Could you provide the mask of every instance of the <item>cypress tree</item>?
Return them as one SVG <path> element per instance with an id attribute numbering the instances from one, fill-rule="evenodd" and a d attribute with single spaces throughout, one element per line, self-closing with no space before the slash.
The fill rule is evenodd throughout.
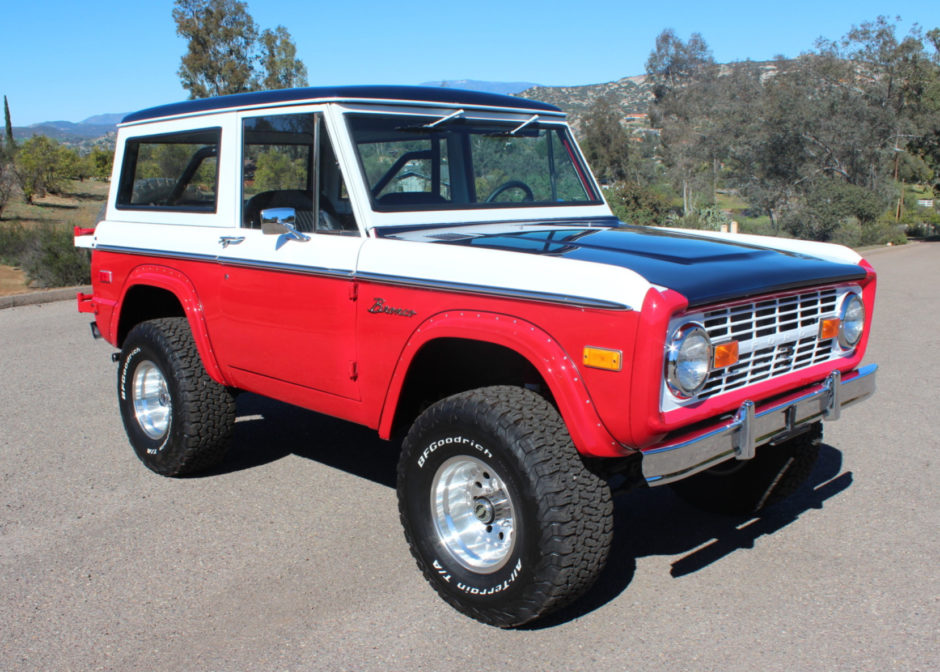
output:
<path id="1" fill-rule="evenodd" d="M 13 137 L 13 133 L 10 112 L 7 98 L 4 94 L 4 105 L 5 127 L 5 147 L 6 151 L 12 153 L 15 147 L 15 142 Z"/>

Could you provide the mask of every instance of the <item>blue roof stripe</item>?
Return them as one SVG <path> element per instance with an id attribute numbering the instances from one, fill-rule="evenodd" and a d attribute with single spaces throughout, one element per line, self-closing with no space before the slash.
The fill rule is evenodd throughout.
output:
<path id="1" fill-rule="evenodd" d="M 542 102 L 498 94 L 438 87 L 402 86 L 340 86 L 336 87 L 313 87 L 253 92 L 186 101 L 153 107 L 129 114 L 121 122 L 125 123 L 226 109 L 258 106 L 262 105 L 313 102 L 320 100 L 385 100 L 412 101 L 420 103 L 441 103 L 454 105 L 483 106 L 551 112 L 561 112 L 558 107 Z"/>

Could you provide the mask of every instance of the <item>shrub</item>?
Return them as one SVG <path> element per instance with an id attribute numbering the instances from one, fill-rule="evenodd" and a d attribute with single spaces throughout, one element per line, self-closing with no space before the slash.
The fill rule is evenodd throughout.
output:
<path id="1" fill-rule="evenodd" d="M 15 177 L 11 165 L 3 163 L 2 157 L 0 160 L 0 214 L 2 214 L 4 208 L 9 201 L 13 194 L 15 186 Z"/>
<path id="2" fill-rule="evenodd" d="M 612 186 L 605 194 L 612 211 L 619 219 L 629 224 L 662 226 L 666 224 L 670 208 L 669 199 L 659 191 L 630 182 L 620 182 Z"/>
<path id="3" fill-rule="evenodd" d="M 22 261 L 29 246 L 29 242 L 27 234 L 24 228 L 18 224 L 7 223 L 5 224 L 0 224 L 0 262 L 6 265 L 17 266 L 21 265 Z"/>
<path id="4" fill-rule="evenodd" d="M 45 226 L 29 231 L 38 235 L 29 236 L 29 243 L 24 255 L 22 266 L 34 286 L 43 287 L 61 287 L 90 283 L 90 255 L 88 250 L 75 247 L 71 231 Z"/>
<path id="5" fill-rule="evenodd" d="M 904 232 L 904 226 L 896 223 L 893 216 L 886 215 L 873 222 L 867 223 L 860 223 L 854 219 L 849 219 L 841 223 L 832 235 L 831 242 L 853 247 L 861 247 L 879 245 L 899 245 L 907 243 L 907 238 Z"/>
<path id="6" fill-rule="evenodd" d="M 21 267 L 26 273 L 32 286 L 41 287 L 57 287 L 87 284 L 90 280 L 90 255 L 87 250 L 75 248 L 71 231 L 47 225 L 41 227 L 27 228 L 17 224 L 0 224 L 0 262 L 9 265 Z"/>

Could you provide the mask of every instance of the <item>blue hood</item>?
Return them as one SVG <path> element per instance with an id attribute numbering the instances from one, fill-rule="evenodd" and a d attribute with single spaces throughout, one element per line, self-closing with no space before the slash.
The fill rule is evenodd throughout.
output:
<path id="1" fill-rule="evenodd" d="M 810 256 L 779 251 L 751 245 L 644 227 L 623 226 L 604 229 L 566 229 L 522 231 L 443 241 L 443 243 L 505 250 L 549 256 L 556 256 L 620 266 L 634 271 L 651 283 L 672 289 L 682 294 L 695 306 L 815 285 L 864 279 L 866 272 L 861 266 L 831 262 Z"/>

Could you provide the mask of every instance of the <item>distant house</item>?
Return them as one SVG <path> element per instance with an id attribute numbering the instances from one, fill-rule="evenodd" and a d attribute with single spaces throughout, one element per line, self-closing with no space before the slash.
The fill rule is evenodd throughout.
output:
<path id="1" fill-rule="evenodd" d="M 648 123 L 649 115 L 645 113 L 629 113 L 624 115 L 624 121 L 629 124 L 644 124 Z"/>

